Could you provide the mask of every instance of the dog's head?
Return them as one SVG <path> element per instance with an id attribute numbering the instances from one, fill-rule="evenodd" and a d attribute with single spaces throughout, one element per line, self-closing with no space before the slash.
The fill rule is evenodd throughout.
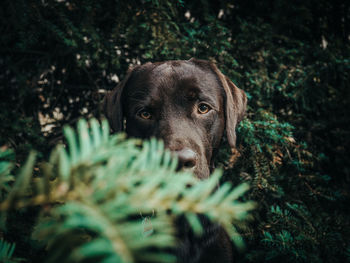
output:
<path id="1" fill-rule="evenodd" d="M 117 132 L 125 130 L 129 136 L 141 138 L 157 137 L 163 140 L 167 148 L 177 155 L 182 169 L 191 169 L 200 178 L 208 177 L 212 166 L 213 156 L 217 151 L 226 127 L 226 133 L 230 147 L 235 147 L 236 138 L 235 129 L 237 124 L 244 116 L 246 105 L 246 94 L 238 88 L 225 76 L 219 70 L 213 63 L 202 60 L 192 59 L 188 61 L 170 61 L 159 63 L 149 63 L 133 68 L 116 88 L 107 94 L 104 103 L 105 113 L 113 130 Z"/>

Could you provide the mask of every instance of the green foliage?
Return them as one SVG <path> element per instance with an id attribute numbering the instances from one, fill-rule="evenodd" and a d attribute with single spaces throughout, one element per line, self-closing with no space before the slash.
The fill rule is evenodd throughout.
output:
<path id="1" fill-rule="evenodd" d="M 268 248 L 270 248 L 266 254 L 268 260 L 278 260 L 283 258 L 290 262 L 303 261 L 310 259 L 314 262 L 320 261 L 317 257 L 312 258 L 314 254 L 309 254 L 309 251 L 317 248 L 313 247 L 315 244 L 314 236 L 316 231 L 311 222 L 306 221 L 308 216 L 310 215 L 306 208 L 296 205 L 292 205 L 286 204 L 291 210 L 286 209 L 282 210 L 279 206 L 271 207 L 271 217 L 281 226 L 290 230 L 290 231 L 283 229 L 275 234 L 271 234 L 269 231 L 263 232 L 265 238 L 260 241 Z M 306 222 L 309 226 L 304 226 Z"/>
<path id="2" fill-rule="evenodd" d="M 238 247 L 244 246 L 235 228 L 243 226 L 248 212 L 254 207 L 252 202 L 238 202 L 238 200 L 247 189 L 247 185 L 243 184 L 232 190 L 232 186 L 228 181 L 217 190 L 217 184 L 222 174 L 218 170 L 207 180 L 199 181 L 191 173 L 176 173 L 177 161 L 171 158 L 170 152 L 164 150 L 163 143 L 153 139 L 142 144 L 137 140 L 125 140 L 124 135 L 110 135 L 108 123 L 104 120 L 101 126 L 93 118 L 88 124 L 85 120 L 78 121 L 78 133 L 74 132 L 70 127 L 66 127 L 64 132 L 68 143 L 68 149 L 63 145 L 58 145 L 51 155 L 48 163 L 41 163 L 42 171 L 40 176 L 35 176 L 35 154 L 31 153 L 12 186 L 8 189 L 9 162 L 0 162 L 2 170 L 1 178 L 8 191 L 0 204 L 0 210 L 5 217 L 9 210 L 26 208 L 30 206 L 40 206 L 41 212 L 33 233 L 33 239 L 39 241 L 48 252 L 45 262 L 85 262 L 91 260 L 102 262 L 173 262 L 176 258 L 166 250 L 176 245 L 174 222 L 177 217 L 184 215 L 197 235 L 201 235 L 202 227 L 197 215 L 206 215 L 212 222 L 216 222 L 223 226 Z M 6 248 L 4 244 L 4 250 L 10 258 L 13 252 L 14 246 Z"/>
<path id="3" fill-rule="evenodd" d="M 292 262 L 321 262 L 325 259 L 330 262 L 341 255 L 345 255 L 345 247 L 335 245 L 346 242 L 344 236 L 348 235 L 348 231 L 342 228 L 347 220 L 347 214 L 335 213 L 331 216 L 326 206 L 336 201 L 340 205 L 344 197 L 329 185 L 330 178 L 326 176 L 315 175 L 314 167 L 318 160 L 308 149 L 306 143 L 297 143 L 293 136 L 294 127 L 286 123 L 280 123 L 273 115 L 261 109 L 248 119 L 244 120 L 239 127 L 239 153 L 241 157 L 236 159 L 234 167 L 226 171 L 226 178 L 233 174 L 240 174 L 240 178 L 230 178 L 236 183 L 244 181 L 252 185 L 252 189 L 249 196 L 250 199 L 259 200 L 259 211 L 255 216 L 258 220 L 257 231 L 249 230 L 244 234 L 250 244 L 254 244 L 254 249 L 245 254 L 245 259 L 249 262 L 255 262 L 262 258 L 270 262 L 278 262 L 282 260 Z M 222 163 L 229 167 L 230 163 Z M 324 251 L 319 251 L 321 246 Z M 335 222 L 333 216 L 337 218 Z"/>

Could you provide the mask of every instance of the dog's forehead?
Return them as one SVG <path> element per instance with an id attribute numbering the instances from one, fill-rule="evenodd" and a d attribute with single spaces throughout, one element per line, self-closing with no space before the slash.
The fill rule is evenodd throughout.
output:
<path id="1" fill-rule="evenodd" d="M 166 62 L 156 66 L 151 72 L 154 80 L 159 80 L 159 85 L 172 86 L 177 89 L 183 89 L 197 87 L 202 89 L 208 91 L 215 88 L 218 84 L 215 76 L 212 71 L 201 68 L 189 62 L 185 61 L 174 61 L 170 62 Z"/>
<path id="2" fill-rule="evenodd" d="M 202 68 L 188 61 L 168 61 L 170 62 L 156 63 L 149 63 L 142 66 L 133 74 L 132 83 L 131 85 L 133 90 L 130 94 L 142 92 L 145 96 L 148 94 L 154 98 L 159 98 L 173 96 L 179 94 L 186 94 L 195 91 L 218 96 L 221 93 L 220 84 L 215 74 L 209 69 Z"/>

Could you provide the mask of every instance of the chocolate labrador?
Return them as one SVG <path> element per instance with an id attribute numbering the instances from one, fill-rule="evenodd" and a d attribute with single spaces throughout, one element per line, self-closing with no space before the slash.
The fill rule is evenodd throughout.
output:
<path id="1" fill-rule="evenodd" d="M 104 104 L 104 109 L 113 131 L 117 132 L 125 130 L 129 136 L 141 138 L 157 137 L 163 140 L 166 147 L 178 157 L 180 168 L 192 171 L 199 178 L 204 179 L 208 177 L 213 169 L 213 158 L 218 150 L 225 131 L 230 146 L 234 149 L 236 140 L 235 128 L 245 113 L 247 99 L 245 93 L 231 82 L 229 78 L 222 74 L 215 64 L 204 60 L 191 59 L 187 61 L 178 60 L 155 63 L 147 63 L 133 68 L 119 85 L 106 96 Z M 177 253 L 179 262 L 232 262 L 232 247 L 226 233 L 218 226 L 210 224 L 204 220 L 205 228 L 204 235 L 200 238 L 188 233 L 188 226 L 180 230 L 181 242 Z"/>

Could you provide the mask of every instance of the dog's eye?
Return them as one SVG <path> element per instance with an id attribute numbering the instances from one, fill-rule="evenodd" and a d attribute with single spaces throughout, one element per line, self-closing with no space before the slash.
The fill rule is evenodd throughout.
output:
<path id="1" fill-rule="evenodd" d="M 211 109 L 212 108 L 208 105 L 204 103 L 200 103 L 198 106 L 198 111 L 200 114 L 204 114 L 208 113 Z"/>
<path id="2" fill-rule="evenodd" d="M 142 118 L 148 120 L 152 118 L 152 117 L 151 113 L 146 110 L 143 110 L 139 112 L 138 115 Z"/>

